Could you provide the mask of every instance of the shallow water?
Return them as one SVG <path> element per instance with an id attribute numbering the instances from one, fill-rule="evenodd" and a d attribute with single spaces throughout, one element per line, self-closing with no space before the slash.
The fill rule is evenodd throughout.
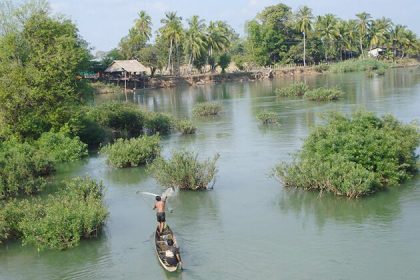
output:
<path id="1" fill-rule="evenodd" d="M 186 269 L 182 273 L 168 274 L 160 266 L 155 256 L 152 234 L 156 225 L 152 209 L 153 197 L 136 194 L 142 191 L 158 193 L 163 191 L 142 167 L 120 170 L 107 167 L 104 157 L 95 155 L 84 161 L 61 166 L 55 180 L 71 176 L 88 175 L 102 181 L 106 186 L 106 200 L 110 213 L 103 235 L 99 239 L 83 241 L 79 247 L 62 252 L 48 251 L 37 252 L 35 248 L 12 242 L 0 247 L 0 279 L 418 279 L 420 274 L 420 175 L 398 188 L 391 189 L 368 198 L 354 200 L 287 189 L 268 175 L 277 162 L 290 160 L 291 154 L 299 148 L 313 126 L 322 122 L 321 113 L 331 111 L 350 112 L 361 107 L 381 114 L 392 113 L 405 122 L 420 118 L 420 68 L 390 70 L 382 77 L 366 78 L 363 73 L 319 75 L 294 78 L 318 86 L 338 86 L 347 93 L 343 99 L 333 103 L 320 103 L 294 99 L 275 99 L 274 88 L 293 83 L 294 77 L 250 83 L 229 83 L 207 86 L 157 90 L 142 90 L 129 97 L 132 101 L 151 110 L 171 113 L 178 117 L 191 117 L 192 106 L 199 101 L 216 100 L 223 104 L 224 110 L 221 116 L 206 120 L 197 120 L 198 132 L 192 136 L 172 135 L 162 140 L 163 154 L 168 157 L 172 150 L 182 148 L 198 151 L 203 159 L 219 152 L 218 175 L 213 191 L 204 192 L 180 192 L 171 197 L 169 204 L 174 213 L 167 213 L 167 220 L 177 236 Z M 277 111 L 281 118 L 281 126 L 268 128 L 260 126 L 254 115 L 264 109 Z M 102 96 L 95 101 L 101 103 L 110 96 Z"/>

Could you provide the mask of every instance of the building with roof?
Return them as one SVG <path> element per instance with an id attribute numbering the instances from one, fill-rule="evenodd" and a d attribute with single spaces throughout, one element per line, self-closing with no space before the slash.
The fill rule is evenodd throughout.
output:
<path id="1" fill-rule="evenodd" d="M 150 75 L 151 73 L 150 69 L 139 62 L 140 61 L 134 60 L 114 60 L 110 66 L 105 70 L 105 73 L 116 74 L 121 74 L 125 73 L 125 72 L 131 76 L 142 75 Z"/>

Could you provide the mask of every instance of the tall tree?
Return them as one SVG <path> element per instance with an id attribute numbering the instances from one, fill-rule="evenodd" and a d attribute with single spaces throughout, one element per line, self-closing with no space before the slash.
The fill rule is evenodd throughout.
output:
<path id="1" fill-rule="evenodd" d="M 309 7 L 305 6 L 301 7 L 300 7 L 296 15 L 298 28 L 299 30 L 303 35 L 304 48 L 303 53 L 303 61 L 305 67 L 306 65 L 306 37 L 308 33 L 312 28 L 312 24 L 313 16 L 312 11 Z"/>
<path id="2" fill-rule="evenodd" d="M 338 21 L 337 17 L 332 14 L 325 14 L 327 15 L 317 17 L 316 30 L 320 37 L 324 45 L 325 60 L 328 61 L 329 55 L 335 55 L 336 53 L 333 47 L 333 43 L 339 38 Z"/>
<path id="3" fill-rule="evenodd" d="M 202 55 L 206 48 L 206 44 L 205 31 L 206 26 L 203 19 L 199 19 L 198 15 L 193 15 L 188 21 L 188 28 L 185 35 L 185 49 L 189 57 L 188 62 L 191 68 L 194 61 L 196 59 Z"/>
<path id="4" fill-rule="evenodd" d="M 82 100 L 81 91 L 85 82 L 77 78 L 80 71 L 86 69 L 90 57 L 86 43 L 79 37 L 77 27 L 68 20 L 52 18 L 44 12 L 40 12 L 31 16 L 24 24 L 22 31 L 10 33 L 0 38 L 0 94 L 0 127 L 12 134 L 26 138 L 35 138 L 52 127 L 59 128 L 70 118 L 68 108 L 76 104 L 80 104 Z"/>
<path id="5" fill-rule="evenodd" d="M 371 49 L 375 47 L 382 46 L 386 44 L 389 40 L 391 30 L 393 25 L 390 19 L 386 18 L 380 18 L 382 19 L 377 19 L 371 22 L 370 29 L 369 27 L 370 49 Z"/>
<path id="6" fill-rule="evenodd" d="M 356 14 L 357 19 L 357 23 L 359 36 L 359 44 L 362 57 L 364 57 L 364 53 L 363 44 L 366 38 L 368 31 L 369 26 L 371 21 L 371 16 L 369 13 L 364 12 Z"/>
<path id="7" fill-rule="evenodd" d="M 144 48 L 151 36 L 151 28 L 152 24 L 151 21 L 151 17 L 144 11 L 140 11 L 138 14 L 138 18 L 135 20 L 134 25 L 129 31 L 129 34 L 121 39 L 120 43 L 120 47 L 122 55 L 126 59 L 138 58 L 139 52 L 142 48 Z"/>
<path id="8" fill-rule="evenodd" d="M 177 16 L 176 12 L 167 12 L 164 19 L 160 20 L 163 25 L 159 30 L 161 34 L 163 39 L 164 39 L 168 42 L 169 46 L 168 60 L 167 71 L 168 69 L 172 75 L 173 71 L 173 58 L 172 58 L 174 50 L 178 50 L 178 47 L 182 39 L 184 34 L 182 26 L 182 17 Z"/>

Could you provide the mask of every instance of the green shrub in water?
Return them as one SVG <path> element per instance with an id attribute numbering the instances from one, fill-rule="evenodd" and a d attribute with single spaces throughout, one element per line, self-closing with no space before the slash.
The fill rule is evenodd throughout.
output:
<path id="1" fill-rule="evenodd" d="M 211 181 L 213 183 L 217 172 L 216 165 L 219 155 L 215 155 L 212 159 L 207 159 L 203 161 L 198 161 L 198 154 L 186 151 L 177 151 L 172 154 L 172 158 L 167 160 L 161 157 L 157 158 L 148 168 L 148 170 L 151 174 L 162 186 L 178 188 L 184 190 L 204 190 L 210 188 Z"/>
<path id="2" fill-rule="evenodd" d="M 280 164 L 274 169 L 274 174 L 281 179 L 286 187 L 296 187 L 313 190 L 332 192 L 338 195 L 345 195 L 349 197 L 356 197 L 369 194 L 387 186 L 394 186 L 412 177 L 417 170 L 415 149 L 419 145 L 420 137 L 417 126 L 401 124 L 393 117 L 389 115 L 380 118 L 371 113 L 365 112 L 356 112 L 351 119 L 337 113 L 328 117 L 329 123 L 325 126 L 316 128 L 305 141 L 302 150 L 297 154 L 294 162 L 290 164 Z"/>
<path id="3" fill-rule="evenodd" d="M 108 156 L 108 162 L 113 166 L 121 168 L 132 167 L 143 165 L 151 161 L 160 154 L 160 149 L 159 142 L 160 138 L 159 135 L 148 136 L 144 135 L 144 136 L 138 138 L 126 139 L 118 139 L 112 144 L 103 147 L 100 152 Z"/>
<path id="4" fill-rule="evenodd" d="M 264 111 L 262 111 L 256 115 L 256 117 L 261 123 L 265 125 L 272 124 L 279 124 L 280 122 L 278 114 L 274 112 Z"/>
<path id="5" fill-rule="evenodd" d="M 313 89 L 308 91 L 304 94 L 304 98 L 313 101 L 329 101 L 336 100 L 341 96 L 344 94 L 340 89 L 336 88 L 316 88 L 318 89 Z"/>
<path id="6" fill-rule="evenodd" d="M 220 113 L 222 110 L 223 109 L 221 104 L 214 102 L 203 102 L 205 103 L 201 103 L 195 104 L 192 111 L 193 115 L 197 117 L 214 116 Z"/>
<path id="7" fill-rule="evenodd" d="M 277 88 L 275 91 L 277 95 L 277 96 L 288 97 L 303 96 L 308 89 L 309 89 L 307 85 L 305 83 L 301 82 L 297 83 L 295 83 L 288 86 L 289 87 L 281 88 Z"/>
<path id="8" fill-rule="evenodd" d="M 145 128 L 147 133 L 150 134 L 154 134 L 158 133 L 162 135 L 165 135 L 170 133 L 172 128 L 174 125 L 175 121 L 173 117 L 167 114 L 163 113 L 152 112 L 148 112 L 144 114 L 146 114 L 145 121 Z"/>
<path id="9" fill-rule="evenodd" d="M 330 66 L 330 71 L 334 73 L 354 72 L 359 71 L 373 70 L 380 69 L 387 69 L 390 65 L 385 62 L 374 59 L 349 59 L 351 60 L 346 60 L 342 62 L 337 63 Z"/>
<path id="10" fill-rule="evenodd" d="M 178 120 L 175 125 L 176 129 L 182 133 L 183 134 L 193 134 L 195 133 L 197 128 L 194 125 L 190 120 Z"/>
<path id="11" fill-rule="evenodd" d="M 52 162 L 46 153 L 37 149 L 32 145 L 28 143 L 21 143 L 14 139 L 10 139 L 0 143 L 0 199 L 16 196 L 23 193 L 28 194 L 39 192 L 45 185 L 45 180 L 43 176 L 51 174 L 54 170 Z"/>
<path id="12" fill-rule="evenodd" d="M 88 155 L 87 148 L 87 144 L 82 143 L 78 137 L 71 138 L 67 133 L 61 132 L 47 132 L 42 134 L 40 138 L 36 141 L 36 145 L 39 149 L 43 151 L 55 162 L 66 162 L 78 160 Z"/>
<path id="13" fill-rule="evenodd" d="M 142 134 L 145 119 L 144 114 L 139 108 L 132 104 L 113 102 L 105 103 L 98 106 L 94 107 L 88 112 L 88 116 L 102 126 L 111 129 L 114 135 L 114 138 L 127 138 L 136 137 Z"/>
<path id="14" fill-rule="evenodd" d="M 34 200 L 28 204 L 30 209 L 28 209 L 18 224 L 18 230 L 21 233 L 23 244 L 31 244 L 35 246 L 39 249 L 48 248 L 60 250 L 73 247 L 78 245 L 81 238 L 86 238 L 96 237 L 102 228 L 108 213 L 103 201 L 103 185 L 88 178 L 76 178 L 66 183 L 65 188 L 56 195 L 50 195 L 46 200 Z"/>

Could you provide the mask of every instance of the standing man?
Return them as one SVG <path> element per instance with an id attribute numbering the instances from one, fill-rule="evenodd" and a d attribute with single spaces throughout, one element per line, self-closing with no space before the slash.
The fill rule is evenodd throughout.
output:
<path id="1" fill-rule="evenodd" d="M 157 222 L 159 223 L 159 233 L 162 234 L 165 224 L 165 213 L 166 197 L 162 200 L 160 196 L 156 196 L 156 200 L 153 210 L 156 209 Z"/>

